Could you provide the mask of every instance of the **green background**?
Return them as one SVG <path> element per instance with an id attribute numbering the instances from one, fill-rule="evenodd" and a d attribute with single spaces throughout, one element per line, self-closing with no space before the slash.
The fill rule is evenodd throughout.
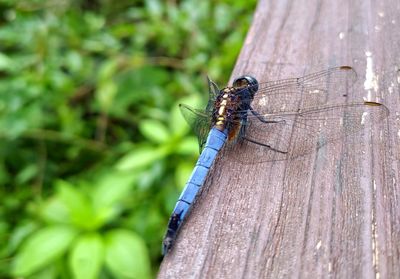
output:
<path id="1" fill-rule="evenodd" d="M 156 276 L 161 259 L 161 243 L 171 211 L 193 167 L 198 154 L 197 141 L 180 114 L 177 104 L 184 103 L 197 107 L 205 106 L 207 94 L 206 75 L 223 86 L 229 77 L 249 26 L 256 1 L 191 0 L 183 1 L 113 1 L 109 0 L 85 1 L 60 0 L 46 1 L 22 1 L 0 0 L 0 268 L 0 278 L 151 278 Z"/>

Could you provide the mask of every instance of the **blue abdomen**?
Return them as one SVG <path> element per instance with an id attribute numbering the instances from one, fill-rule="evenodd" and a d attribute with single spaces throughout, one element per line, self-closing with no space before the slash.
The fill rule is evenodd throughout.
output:
<path id="1" fill-rule="evenodd" d="M 199 191 L 203 185 L 209 171 L 219 151 L 224 144 L 227 138 L 226 132 L 222 132 L 216 128 L 212 128 L 208 136 L 206 144 L 186 185 L 174 209 L 169 221 L 166 234 L 163 243 L 163 255 L 165 255 L 171 248 L 184 219 L 187 215 Z"/>

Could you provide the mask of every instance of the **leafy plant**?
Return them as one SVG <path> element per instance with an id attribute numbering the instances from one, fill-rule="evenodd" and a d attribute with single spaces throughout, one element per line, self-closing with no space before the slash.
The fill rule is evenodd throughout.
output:
<path id="1" fill-rule="evenodd" d="M 124 212 L 123 200 L 131 191 L 133 183 L 136 179 L 135 175 L 123 173 L 105 175 L 94 185 L 83 185 L 79 188 L 64 181 L 58 181 L 56 187 L 56 194 L 48 199 L 41 207 L 40 217 L 44 222 L 39 230 L 34 233 L 23 243 L 19 252 L 14 260 L 12 271 L 15 276 L 27 276 L 47 267 L 51 269 L 54 262 L 64 257 L 68 263 L 69 271 L 74 278 L 98 278 L 102 268 L 106 269 L 116 278 L 150 278 L 150 266 L 148 250 L 143 239 L 133 231 L 111 226 L 115 219 Z"/>
<path id="2" fill-rule="evenodd" d="M 243 41 L 256 1 L 193 1 L 125 1 L 54 1 L 0 0 L 0 194 L 3 198 L 0 207 L 0 255 L 0 278 L 152 278 L 161 260 L 160 247 L 166 224 L 177 197 L 191 171 L 198 153 L 197 141 L 179 113 L 178 103 L 187 103 L 199 108 L 204 105 L 206 94 L 206 75 L 223 84 L 228 78 Z"/>

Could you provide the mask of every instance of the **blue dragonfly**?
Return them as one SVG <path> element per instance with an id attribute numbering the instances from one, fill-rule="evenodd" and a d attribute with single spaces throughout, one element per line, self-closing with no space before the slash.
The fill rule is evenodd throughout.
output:
<path id="1" fill-rule="evenodd" d="M 168 223 L 167 231 L 164 238 L 162 252 L 165 256 L 173 245 L 179 231 L 205 181 L 208 173 L 222 147 L 228 142 L 227 147 L 233 150 L 232 154 L 242 163 L 256 163 L 265 161 L 284 160 L 293 159 L 311 152 L 317 148 L 345 136 L 353 134 L 363 129 L 369 120 L 381 122 L 388 114 L 388 109 L 382 104 L 370 101 L 356 102 L 349 102 L 348 93 L 358 77 L 352 67 L 346 66 L 339 66 L 301 77 L 260 83 L 252 76 L 242 76 L 234 80 L 233 85 L 220 90 L 215 83 L 208 79 L 209 89 L 209 101 L 205 109 L 201 110 L 192 108 L 186 105 L 180 104 L 181 112 L 198 137 L 201 154 L 191 175 L 176 204 Z M 240 157 L 244 150 L 253 156 L 247 161 Z"/>

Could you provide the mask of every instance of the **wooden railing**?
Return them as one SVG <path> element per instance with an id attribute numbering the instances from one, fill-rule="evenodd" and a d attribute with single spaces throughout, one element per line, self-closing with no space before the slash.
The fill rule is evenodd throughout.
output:
<path id="1" fill-rule="evenodd" d="M 339 65 L 350 65 L 358 72 L 358 79 L 349 96 L 349 101 L 361 101 L 365 99 L 382 102 L 390 109 L 390 115 L 382 123 L 365 129 L 357 137 L 345 138 L 325 147 L 324 153 L 317 150 L 299 159 L 248 165 L 238 164 L 226 150 L 217 160 L 202 193 L 179 235 L 176 244 L 160 266 L 159 278 L 383 278 L 400 278 L 400 175 L 399 171 L 400 147 L 400 71 L 400 4 L 399 0 L 367 1 L 301 1 L 261 0 L 231 78 L 244 74 L 250 74 L 261 80 L 278 79 L 297 76 Z M 253 154 L 242 154 L 249 157 Z"/>

